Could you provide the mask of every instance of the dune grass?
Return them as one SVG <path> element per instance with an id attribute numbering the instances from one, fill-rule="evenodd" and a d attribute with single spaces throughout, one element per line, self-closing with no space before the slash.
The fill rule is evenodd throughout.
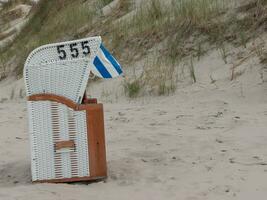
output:
<path id="1" fill-rule="evenodd" d="M 228 44 L 245 48 L 248 41 L 257 36 L 255 33 L 266 21 L 266 0 L 253 0 L 247 3 L 244 7 L 236 9 L 234 13 L 228 13 L 227 11 L 232 8 L 234 1 L 228 0 L 173 0 L 170 5 L 163 4 L 158 0 L 151 0 L 143 4 L 137 11 L 131 19 L 117 24 L 114 28 L 114 33 L 112 39 L 111 48 L 114 48 L 117 55 L 122 61 L 125 57 L 130 63 L 143 57 L 148 53 L 148 49 L 152 49 L 154 45 L 162 42 L 163 46 L 160 51 L 162 63 L 179 63 L 184 59 L 190 60 L 188 67 L 189 76 L 195 83 L 197 80 L 193 64 L 193 59 L 198 59 L 209 50 L 213 48 L 218 49 L 224 62 L 227 63 L 228 53 L 226 47 Z M 143 75 L 137 78 L 139 82 L 130 80 L 129 83 L 133 82 L 134 84 L 139 83 L 140 87 L 152 86 L 149 84 L 155 80 L 161 80 L 152 84 L 156 86 L 158 82 L 175 82 L 175 76 L 145 76 Z M 156 64 L 144 66 L 152 69 L 144 69 L 154 73 L 158 72 Z M 158 94 L 168 94 L 174 90 L 158 89 Z M 173 66 L 168 64 L 164 68 L 163 74 L 167 73 L 167 66 Z M 121 51 L 121 49 L 126 49 L 130 47 L 132 51 Z M 237 16 L 238 13 L 243 14 L 243 19 Z M 203 48 L 208 45 L 210 49 Z M 172 72 L 176 73 L 177 69 Z M 180 66 L 176 64 L 176 68 Z M 165 88 L 161 86 L 157 88 Z M 142 91 L 141 87 L 138 91 Z"/>
<path id="2" fill-rule="evenodd" d="M 152 95 L 168 95 L 173 93 L 176 89 L 178 79 L 177 74 L 177 66 L 176 68 L 177 63 L 168 62 L 160 57 L 155 55 L 155 59 L 148 59 L 143 67 L 142 73 L 138 75 L 134 73 L 134 75 L 125 79 L 123 84 L 125 93 L 127 97 L 133 98 L 147 94 Z"/>
<path id="3" fill-rule="evenodd" d="M 225 42 L 233 42 L 233 44 L 245 47 L 251 36 L 250 31 L 266 21 L 266 9 L 265 7 L 267 0 L 254 0 L 247 4 L 240 10 L 236 9 L 234 13 L 226 15 L 227 11 L 232 8 L 235 1 L 231 0 L 172 0 L 172 4 L 168 5 L 159 0 L 146 1 L 139 7 L 134 15 L 129 19 L 116 24 L 110 27 L 112 34 L 110 47 L 116 50 L 116 54 L 120 55 L 125 47 L 131 48 L 131 50 L 140 54 L 145 54 L 154 44 L 162 41 L 168 39 L 166 47 L 166 55 L 170 58 L 179 60 L 181 57 L 188 56 L 188 52 L 183 48 L 190 37 L 198 38 L 203 37 L 205 41 L 211 44 L 215 44 L 218 48 Z M 243 18 L 238 18 L 237 14 L 244 11 L 252 11 Z M 194 44 L 199 57 L 201 54 L 201 43 Z"/>
<path id="4" fill-rule="evenodd" d="M 30 0 L 8 0 L 10 1 L 2 2 L 2 10 L 5 11 L 9 9 L 11 9 L 15 6 L 19 4 L 23 4 L 34 5 L 34 2 Z"/>
<path id="5" fill-rule="evenodd" d="M 41 0 L 34 8 L 34 13 L 26 26 L 13 42 L 10 43 L 6 48 L 1 50 L 0 59 L 6 62 L 14 56 L 18 59 L 16 69 L 17 75 L 21 74 L 23 68 L 23 64 L 25 61 L 28 54 L 35 48 L 41 45 L 68 39 L 74 39 L 77 32 L 82 26 L 92 24 L 93 15 L 95 15 L 95 11 L 89 7 L 89 5 L 79 0 L 74 2 L 69 0 L 51 1 Z"/>
<path id="6" fill-rule="evenodd" d="M 138 60 L 138 53 L 140 57 L 146 55 L 147 49 L 151 49 L 156 44 L 165 40 L 166 44 L 160 56 L 151 63 L 145 65 L 142 75 L 133 79 L 126 80 L 125 85 L 126 94 L 130 97 L 136 97 L 144 88 L 149 91 L 149 93 L 157 95 L 168 95 L 174 92 L 176 89 L 178 73 L 179 73 L 177 69 L 182 58 L 191 55 L 192 52 L 187 50 L 185 46 L 185 42 L 193 33 L 197 31 L 223 12 L 225 8 L 224 1 L 220 0 L 173 0 L 171 5 L 162 4 L 162 2 L 158 0 L 154 0 L 144 3 L 130 20 L 117 24 L 114 29 L 114 33 L 111 46 L 116 49 L 124 49 L 123 45 L 126 44 L 131 47 L 132 51 L 129 53 L 135 52 Z M 188 67 L 188 76 L 191 76 L 193 82 L 196 82 L 196 78 L 192 58 Z M 198 43 L 196 51 L 196 56 L 199 57 L 203 54 L 200 43 Z M 121 56 L 117 50 L 116 54 L 121 57 L 131 57 L 123 52 Z"/>
<path id="7" fill-rule="evenodd" d="M 145 57 L 153 51 L 158 52 L 158 57 L 152 62 L 145 64 L 144 71 L 140 76 L 125 80 L 124 86 L 126 94 L 131 97 L 135 97 L 139 95 L 145 87 L 153 94 L 162 95 L 169 94 L 175 91 L 180 63 L 185 59 L 189 60 L 187 67 L 189 75 L 194 83 L 197 81 L 194 68 L 194 60 L 198 59 L 212 48 L 216 48 L 220 51 L 222 59 L 227 63 L 227 43 L 245 48 L 247 43 L 252 37 L 256 37 L 255 31 L 267 23 L 266 10 L 267 0 L 252 0 L 243 6 L 236 9 L 233 14 L 226 13 L 234 0 L 172 0 L 170 4 L 160 0 L 143 1 L 142 5 L 136 9 L 134 13 L 125 19 L 116 21 L 120 17 L 130 11 L 131 0 L 121 0 L 117 9 L 108 17 L 100 17 L 96 19 L 95 16 L 99 16 L 99 9 L 105 5 L 109 4 L 112 0 L 102 0 L 98 1 L 97 9 L 92 5 L 89 6 L 88 1 L 81 0 L 73 1 L 69 0 L 51 1 L 41 0 L 34 8 L 34 12 L 28 24 L 12 43 L 4 49 L 0 50 L 0 59 L 4 64 L 13 57 L 17 58 L 16 71 L 20 75 L 27 55 L 35 48 L 43 44 L 72 39 L 83 36 L 87 34 L 101 34 L 106 45 L 111 50 L 124 66 Z M 79 30 L 86 26 L 86 30 L 81 35 Z M 160 51 L 155 48 L 155 44 L 161 44 Z M 242 18 L 237 17 L 238 12 L 245 16 Z M 96 21 L 92 21 L 95 17 Z M 93 25 L 97 22 L 97 26 Z"/>
<path id="8" fill-rule="evenodd" d="M 40 0 L 37 5 L 33 5 L 32 13 L 29 22 L 12 42 L 4 48 L 0 49 L 0 58 L 6 65 L 11 58 L 16 58 L 15 64 L 15 73 L 19 76 L 21 76 L 24 63 L 28 54 L 35 48 L 44 44 L 68 40 L 84 37 L 86 35 L 91 31 L 90 35 L 101 34 L 98 32 L 106 32 L 108 25 L 98 22 L 97 26 L 93 26 L 96 22 L 95 18 L 101 18 L 99 10 L 105 5 L 111 2 L 111 0 L 91 1 L 78 0 L 74 1 L 70 0 L 60 0 L 54 1 Z M 120 0 L 118 9 L 120 9 L 119 15 L 128 11 L 131 2 L 127 0 Z M 7 8 L 12 6 L 19 2 L 27 0 L 15 0 L 10 4 L 6 5 Z M 106 19 L 106 23 L 110 23 L 111 20 L 117 17 L 115 12 L 115 16 Z M 7 70 L 9 67 L 6 67 Z"/>
<path id="9" fill-rule="evenodd" d="M 100 9 L 101 8 L 107 5 L 113 1 L 114 0 L 99 0 L 97 1 L 97 5 Z"/>

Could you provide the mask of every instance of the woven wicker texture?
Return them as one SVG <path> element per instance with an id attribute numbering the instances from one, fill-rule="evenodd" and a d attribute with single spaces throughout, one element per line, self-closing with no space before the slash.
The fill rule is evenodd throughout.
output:
<path id="1" fill-rule="evenodd" d="M 77 177 L 90 177 L 86 115 L 86 111 L 75 111 L 63 104 L 50 101 L 28 101 L 29 126 L 30 130 L 31 147 L 32 163 L 31 161 L 32 175 L 32 180 L 36 181 Z M 42 46 L 34 50 L 28 57 L 24 67 L 24 76 L 27 96 L 38 94 L 52 94 L 65 97 L 77 103 L 81 103 L 92 67 L 93 61 L 100 49 L 101 41 L 101 37 L 92 37 L 79 40 L 53 44 Z M 56 149 L 56 145 L 64 141 L 74 142 L 74 147 Z"/>
<path id="2" fill-rule="evenodd" d="M 93 61 L 99 50 L 101 43 L 101 37 L 92 37 L 79 40 L 53 44 L 42 46 L 34 50 L 28 57 L 24 67 L 24 73 L 27 96 L 43 93 L 50 93 L 66 97 L 78 103 L 80 103 L 82 99 L 87 83 L 93 63 Z"/>
<path id="3" fill-rule="evenodd" d="M 89 168 L 88 149 L 87 138 L 86 115 L 85 111 L 75 111 L 62 104 L 49 101 L 28 101 L 28 108 L 30 119 L 30 128 L 32 160 L 32 181 L 40 180 L 57 179 L 63 178 L 80 177 L 89 176 Z M 73 140 L 75 144 L 75 148 L 68 148 L 60 150 L 55 150 L 55 142 L 66 141 L 67 140 Z"/>

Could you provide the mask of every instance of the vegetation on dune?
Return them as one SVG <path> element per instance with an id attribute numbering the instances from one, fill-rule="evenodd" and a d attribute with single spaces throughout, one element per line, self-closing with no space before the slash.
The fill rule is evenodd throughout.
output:
<path id="1" fill-rule="evenodd" d="M 238 47 L 240 46 L 246 48 L 247 42 L 256 37 L 261 33 L 260 29 L 264 29 L 267 24 L 266 22 L 267 16 L 266 0 L 257 0 L 251 1 L 240 8 L 230 9 L 235 2 L 230 0 L 173 0 L 170 6 L 163 4 L 158 0 L 153 0 L 140 7 L 132 19 L 121 23 L 114 27 L 115 33 L 111 45 L 115 49 L 116 53 L 122 59 L 127 58 L 129 63 L 135 59 L 137 60 L 149 52 L 147 50 L 152 48 L 156 44 L 163 42 L 164 46 L 160 50 L 160 62 L 164 70 L 162 73 L 168 74 L 168 70 L 171 69 L 173 74 L 187 71 L 187 76 L 191 77 L 192 82 L 196 82 L 197 78 L 194 72 L 194 59 L 198 59 L 206 52 L 213 48 L 218 49 L 224 62 L 227 63 L 228 52 L 226 46 L 231 45 Z M 130 84 L 142 83 L 140 89 L 135 91 L 141 92 L 144 87 L 151 86 L 145 91 L 153 91 L 158 82 L 161 86 L 153 93 L 158 94 L 168 94 L 176 89 L 162 89 L 167 85 L 171 85 L 170 88 L 175 88 L 176 83 L 180 74 L 169 76 L 162 75 L 163 78 L 159 78 L 157 65 L 153 64 L 145 64 L 143 73 L 139 76 L 127 80 L 126 86 Z M 144 75 L 148 71 L 155 71 L 149 76 Z M 131 46 L 131 51 L 122 51 L 119 49 L 126 49 Z M 179 67 L 185 68 L 185 64 L 187 69 L 178 70 Z M 124 87 L 129 90 L 131 87 Z M 238 16 L 243 14 L 243 18 Z M 132 56 L 134 51 L 135 56 Z"/>
<path id="2" fill-rule="evenodd" d="M 33 1 L 29 0 L 10 0 L 8 1 L 4 1 L 0 2 L 2 3 L 2 10 L 4 11 L 10 9 L 19 4 L 24 4 L 33 5 L 34 3 Z"/>
<path id="3" fill-rule="evenodd" d="M 99 0 L 98 2 L 98 6 L 101 8 L 105 6 L 106 5 L 107 5 L 113 1 L 114 0 Z"/>
<path id="4" fill-rule="evenodd" d="M 5 48 L 1 50 L 1 56 L 3 62 L 6 62 L 14 56 L 15 56 L 17 60 L 15 72 L 19 75 L 21 74 L 23 68 L 23 64 L 28 54 L 35 48 L 41 45 L 66 39 L 74 39 L 77 32 L 80 28 L 84 26 L 92 23 L 92 16 L 96 13 L 86 4 L 82 3 L 82 0 L 76 1 L 75 2 L 70 0 L 52 1 L 41 0 L 34 8 L 34 13 L 27 24 L 21 32 L 12 43 Z"/>
<path id="5" fill-rule="evenodd" d="M 9 60 L 16 59 L 11 65 L 15 65 L 15 72 L 19 77 L 22 73 L 23 65 L 28 54 L 35 48 L 44 44 L 74 39 L 85 36 L 90 32 L 102 35 L 108 25 L 102 24 L 101 17 L 101 13 L 99 9 L 108 4 L 112 0 L 90 1 L 78 0 L 74 1 L 70 0 L 62 0 L 52 1 L 40 0 L 37 5 L 33 5 L 32 14 L 27 24 L 16 38 L 16 39 L 4 48 L 0 50 L 0 60 L 7 65 Z M 124 9 L 128 7 L 127 1 L 121 0 L 119 5 L 119 9 Z M 9 6 L 22 1 L 14 0 Z M 108 24 L 110 20 L 116 18 L 114 15 L 107 23 Z M 96 31 L 95 27 L 99 27 Z M 4 66 L 7 70 L 8 66 Z M 97 24 L 97 26 L 92 25 Z M 22 0 L 26 2 L 26 0 Z"/>
<path id="6" fill-rule="evenodd" d="M 170 94 L 175 91 L 177 83 L 182 77 L 190 76 L 193 83 L 197 81 L 194 68 L 194 60 L 198 59 L 213 47 L 218 49 L 224 62 L 227 63 L 228 54 L 226 46 L 231 45 L 245 48 L 248 41 L 258 36 L 262 29 L 266 30 L 267 22 L 267 0 L 251 0 L 242 6 L 233 8 L 236 0 L 172 0 L 170 4 L 159 0 L 144 1 L 140 7 L 133 9 L 131 0 L 120 0 L 118 6 L 108 16 L 102 17 L 100 9 L 113 0 L 88 1 L 84 0 L 62 0 L 52 1 L 40 0 L 39 4 L 34 6 L 33 13 L 27 25 L 11 44 L 1 51 L 0 57 L 1 65 L 7 68 L 8 60 L 14 57 L 16 61 L 16 73 L 20 75 L 27 55 L 35 48 L 43 44 L 82 37 L 86 35 L 102 35 L 105 43 L 113 52 L 124 66 L 146 57 L 147 61 L 141 74 L 125 79 L 124 84 L 125 94 L 131 97 L 136 97 L 145 90 L 158 95 Z M 156 56 L 149 62 L 149 53 L 156 51 Z M 132 11 L 132 15 L 124 19 L 116 20 Z M 159 49 L 155 46 L 162 45 Z"/>
<path id="7" fill-rule="evenodd" d="M 184 42 L 188 42 L 186 39 L 195 34 L 195 36 L 204 35 L 206 40 L 201 42 L 205 42 L 207 41 L 221 45 L 224 41 L 233 42 L 237 45 L 245 45 L 249 38 L 252 37 L 251 30 L 255 30 L 259 24 L 265 23 L 266 15 L 266 7 L 265 9 L 266 0 L 257 0 L 250 4 L 254 8 L 251 8 L 251 13 L 245 17 L 240 19 L 236 16 L 243 10 L 237 10 L 232 14 L 226 15 L 228 9 L 235 2 L 230 0 L 173 0 L 171 5 L 168 6 L 163 4 L 158 0 L 153 0 L 149 2 L 145 1 L 144 5 L 139 8 L 132 19 L 120 23 L 113 27 L 113 32 L 114 32 L 111 45 L 114 47 L 118 47 L 117 54 L 121 53 L 120 49 L 130 46 L 142 54 L 149 48 L 151 48 L 154 44 L 168 38 L 170 39 L 166 47 L 167 55 L 174 59 L 178 57 L 187 55 L 184 48 Z"/>

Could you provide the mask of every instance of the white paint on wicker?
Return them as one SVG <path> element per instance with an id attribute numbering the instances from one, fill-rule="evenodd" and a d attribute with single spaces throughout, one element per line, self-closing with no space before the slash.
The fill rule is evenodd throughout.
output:
<path id="1" fill-rule="evenodd" d="M 84 39 L 52 44 L 42 46 L 34 50 L 28 57 L 25 64 L 24 69 L 24 75 L 25 79 L 26 91 L 27 96 L 43 93 L 50 93 L 66 97 L 72 100 L 77 103 L 81 103 L 82 98 L 87 84 L 90 73 L 91 66 L 93 65 L 93 60 L 97 54 L 99 50 L 101 43 L 101 37 L 91 37 Z M 78 43 L 77 48 L 82 53 L 82 48 L 80 44 L 83 41 L 88 41 L 88 45 L 90 46 L 90 54 L 86 56 L 81 53 L 79 55 L 76 59 L 69 56 L 64 60 L 60 60 L 57 51 L 57 45 L 68 45 L 74 43 Z M 72 55 L 68 46 L 65 49 L 67 55 Z"/>
<path id="2" fill-rule="evenodd" d="M 51 103 L 47 101 L 41 102 L 28 102 L 28 107 L 31 123 L 30 133 L 31 137 L 32 161 L 32 180 L 42 180 L 43 178 L 50 179 L 55 178 L 54 167 L 54 148 L 52 136 L 51 119 L 51 113 L 49 108 Z"/>
<path id="3" fill-rule="evenodd" d="M 87 134 L 83 134 L 86 133 L 87 133 L 86 118 L 86 113 L 80 112 L 75 112 L 75 121 L 77 125 L 77 134 L 76 141 L 77 143 L 76 148 L 78 159 L 78 173 L 79 177 L 85 176 L 89 176 L 90 175 L 89 170 L 89 163 L 90 165 L 88 151 L 89 146 L 88 141 Z"/>
<path id="4" fill-rule="evenodd" d="M 28 105 L 29 123 L 32 161 L 31 165 L 32 171 L 32 181 L 43 180 L 90 176 L 89 167 L 87 128 L 86 115 L 86 111 L 75 111 L 62 104 L 49 101 L 29 101 Z M 56 95 L 63 96 L 77 103 L 81 103 L 85 90 L 93 63 L 93 60 L 98 53 L 101 43 L 101 37 L 91 37 L 91 38 L 46 45 L 40 47 L 34 50 L 28 57 L 24 67 L 24 77 L 26 88 L 26 92 L 27 96 L 38 94 L 50 93 Z M 90 48 L 90 55 L 81 54 L 76 58 L 72 58 L 70 50 L 69 45 L 73 43 L 77 43 L 78 51 L 82 52 L 81 42 L 87 41 Z M 55 142 L 74 140 L 75 148 L 55 150 Z M 68 48 L 64 49 L 68 55 L 65 60 L 60 60 L 57 50 L 57 45 L 64 45 Z"/>
<path id="5" fill-rule="evenodd" d="M 31 141 L 32 161 L 32 181 L 40 180 L 57 179 L 63 178 L 80 177 L 90 176 L 89 169 L 88 144 L 87 136 L 86 111 L 74 111 L 63 104 L 47 101 L 28 101 L 29 116 Z M 55 142 L 68 140 L 73 139 L 76 148 L 61 152 L 55 151 Z M 71 117 L 73 122 L 72 127 L 69 122 Z M 70 138 L 69 133 L 70 129 L 72 133 Z M 59 127 L 55 127 L 58 122 Z"/>

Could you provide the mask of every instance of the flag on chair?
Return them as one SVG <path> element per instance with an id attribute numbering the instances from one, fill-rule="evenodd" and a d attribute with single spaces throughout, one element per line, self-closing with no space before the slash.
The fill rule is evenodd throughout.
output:
<path id="1" fill-rule="evenodd" d="M 108 51 L 103 45 L 102 43 L 98 52 L 93 62 L 92 71 L 96 76 L 107 79 L 110 78 L 112 78 L 120 76 L 123 72 L 120 65 L 117 61 Z"/>

